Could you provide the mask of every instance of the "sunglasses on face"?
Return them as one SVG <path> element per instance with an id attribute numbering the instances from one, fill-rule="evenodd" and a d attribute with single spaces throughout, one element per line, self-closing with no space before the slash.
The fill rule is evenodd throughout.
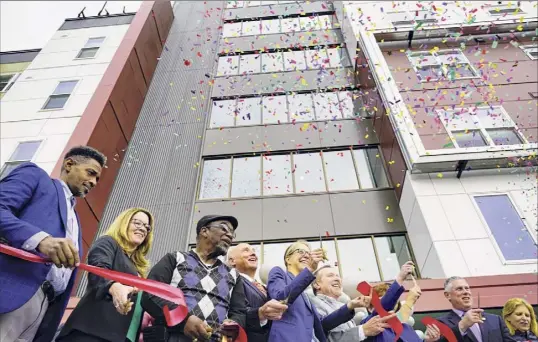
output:
<path id="1" fill-rule="evenodd" d="M 145 223 L 141 221 L 136 219 L 132 219 L 131 222 L 137 229 L 145 229 L 147 232 L 148 233 L 150 232 L 152 228 L 151 227 L 149 224 L 145 224 Z"/>

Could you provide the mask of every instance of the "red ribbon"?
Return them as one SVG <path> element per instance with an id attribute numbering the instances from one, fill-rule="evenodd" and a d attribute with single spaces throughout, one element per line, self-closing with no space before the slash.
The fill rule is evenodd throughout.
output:
<path id="1" fill-rule="evenodd" d="M 429 317 L 425 317 L 420 321 L 425 325 L 434 325 L 438 327 L 440 331 L 442 336 L 446 338 L 448 342 L 457 342 L 456 336 L 455 335 L 453 331 L 446 325 L 433 318 L 428 316 Z"/>
<path id="2" fill-rule="evenodd" d="M 80 263 L 78 267 L 89 272 L 107 279 L 115 281 L 126 285 L 135 287 L 150 294 L 157 296 L 174 303 L 179 306 L 171 312 L 166 305 L 163 310 L 166 321 L 169 326 L 174 326 L 182 322 L 186 317 L 188 312 L 188 308 L 185 302 L 184 295 L 181 289 L 153 280 L 145 279 L 115 271 Z M 50 261 L 41 257 L 25 251 L 2 244 L 0 244 L 0 252 L 17 258 L 36 263 L 50 263 Z"/>
<path id="3" fill-rule="evenodd" d="M 368 283 L 363 281 L 357 285 L 357 291 L 366 296 L 372 295 L 371 302 L 380 317 L 385 317 L 391 315 L 383 307 L 381 303 L 380 299 L 378 295 L 375 291 L 372 291 L 372 287 Z M 403 331 L 403 326 L 399 319 L 395 316 L 387 321 L 391 328 L 395 334 L 395 341 L 397 341 L 401 335 Z"/>

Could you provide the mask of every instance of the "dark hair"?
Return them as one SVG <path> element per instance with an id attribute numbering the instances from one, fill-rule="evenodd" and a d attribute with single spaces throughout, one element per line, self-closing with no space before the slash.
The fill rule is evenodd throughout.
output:
<path id="1" fill-rule="evenodd" d="M 100 167 L 105 167 L 106 161 L 107 160 L 106 156 L 97 150 L 89 146 L 77 146 L 70 149 L 64 156 L 64 160 L 68 158 L 77 159 L 92 159 L 98 162 L 102 166 Z"/>

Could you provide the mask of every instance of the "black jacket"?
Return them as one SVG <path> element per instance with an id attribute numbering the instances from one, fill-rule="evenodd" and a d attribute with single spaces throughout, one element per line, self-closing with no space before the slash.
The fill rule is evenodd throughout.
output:
<path id="1" fill-rule="evenodd" d="M 247 308 L 246 319 L 246 330 L 248 341 L 264 342 L 267 341 L 271 325 L 271 321 L 268 321 L 262 328 L 260 325 L 260 321 L 258 313 L 258 309 L 266 303 L 269 299 L 263 293 L 258 290 L 258 288 L 247 279 L 241 276 L 243 281 Z"/>
<path id="2" fill-rule="evenodd" d="M 509 331 L 501 317 L 493 314 L 483 313 L 483 316 L 486 320 L 480 326 L 482 341 L 485 342 L 513 342 L 516 340 L 510 335 Z M 451 328 L 459 342 L 479 342 L 477 340 L 470 330 L 469 330 L 465 336 L 461 335 L 458 324 L 461 319 L 452 309 L 449 313 L 437 319 Z M 442 338 L 438 341 L 446 341 L 446 338 Z"/>
<path id="3" fill-rule="evenodd" d="M 113 305 L 111 296 L 108 291 L 113 282 L 90 273 L 88 277 L 88 282 L 86 293 L 68 319 L 59 335 L 57 341 L 71 341 L 68 336 L 71 331 L 75 330 L 110 341 L 116 342 L 125 341 L 128 330 L 134 310 L 134 306 L 128 315 L 122 315 L 117 312 Z M 115 240 L 109 236 L 103 236 L 95 241 L 88 254 L 88 262 L 90 265 L 134 275 L 138 274 L 135 266 L 131 260 L 123 251 Z M 136 298 L 134 295 L 131 300 L 136 303 Z"/>

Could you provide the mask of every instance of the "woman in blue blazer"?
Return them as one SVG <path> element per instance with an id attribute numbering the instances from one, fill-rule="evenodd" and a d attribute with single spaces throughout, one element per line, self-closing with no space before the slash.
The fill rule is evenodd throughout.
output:
<path id="1" fill-rule="evenodd" d="M 315 280 L 315 271 L 318 266 L 319 262 L 323 260 L 323 253 L 321 249 L 311 251 L 309 244 L 305 241 L 300 240 L 290 245 L 286 250 L 284 258 L 286 266 L 286 271 L 279 267 L 275 267 L 270 271 L 268 279 L 268 294 L 271 299 L 287 301 L 288 309 L 279 321 L 273 321 L 269 336 L 268 342 L 310 342 L 315 341 L 324 342 L 328 341 L 324 333 L 354 318 L 354 305 L 349 304 L 322 319 L 303 291 Z"/>

